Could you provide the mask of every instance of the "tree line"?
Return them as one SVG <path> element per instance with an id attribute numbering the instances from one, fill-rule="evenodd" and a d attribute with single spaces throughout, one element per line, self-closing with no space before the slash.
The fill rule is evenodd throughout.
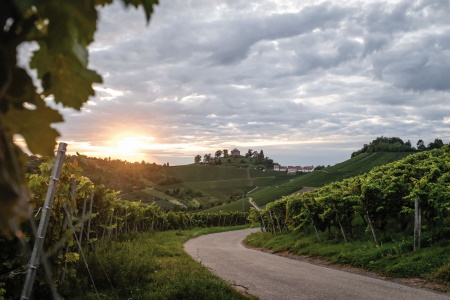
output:
<path id="1" fill-rule="evenodd" d="M 437 138 L 432 142 L 425 146 L 425 142 L 421 139 L 417 141 L 416 147 L 413 147 L 411 141 L 409 140 L 405 142 L 400 138 L 396 137 L 389 137 L 391 138 L 380 136 L 382 137 L 378 137 L 369 144 L 364 144 L 360 150 L 353 152 L 351 156 L 352 158 L 360 154 L 364 153 L 387 152 L 413 152 L 437 149 L 441 148 L 444 144 L 441 139 Z"/>
<path id="2" fill-rule="evenodd" d="M 263 165 L 267 168 L 273 167 L 274 161 L 268 157 L 265 157 L 263 150 L 259 152 L 252 149 L 248 149 L 244 156 L 240 155 L 241 156 L 231 156 L 226 148 L 222 150 L 216 150 L 213 157 L 211 153 L 204 154 L 203 157 L 201 155 L 195 155 L 194 161 L 196 164 L 201 163 L 203 158 L 203 163 L 211 165 L 222 165 L 223 163 L 222 158 L 226 159 L 225 163 L 231 164 L 241 157 L 239 164 L 245 164 L 249 162 L 242 159 L 245 158 L 251 161 L 255 165 Z"/>

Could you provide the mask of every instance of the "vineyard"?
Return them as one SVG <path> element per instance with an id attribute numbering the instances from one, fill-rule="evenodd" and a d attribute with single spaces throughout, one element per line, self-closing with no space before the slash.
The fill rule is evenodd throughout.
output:
<path id="1" fill-rule="evenodd" d="M 401 241 L 401 252 L 412 252 L 421 248 L 431 247 L 447 240 L 450 232 L 450 146 L 446 145 L 442 148 L 410 155 L 403 159 L 374 169 L 368 173 L 329 184 L 316 190 L 300 195 L 292 195 L 268 204 L 264 210 L 251 212 L 251 218 L 255 221 L 260 221 L 262 226 L 271 234 L 281 235 L 291 232 L 313 237 L 319 245 L 325 243 L 325 239 L 332 240 L 340 239 L 344 243 L 356 241 L 370 241 L 378 247 L 390 242 Z M 450 278 L 450 264 L 446 264 L 441 271 L 444 278 Z"/>
<path id="2" fill-rule="evenodd" d="M 202 227 L 231 226 L 247 224 L 248 213 L 237 212 L 225 213 L 193 213 L 166 211 L 162 208 L 153 204 L 126 201 L 118 197 L 119 192 L 107 189 L 101 185 L 95 186 L 90 179 L 81 175 L 82 170 L 80 163 L 84 156 L 72 156 L 64 163 L 58 182 L 52 208 L 47 208 L 51 213 L 44 245 L 46 251 L 41 262 L 42 267 L 38 269 L 36 282 L 34 284 L 33 295 L 38 298 L 50 298 L 52 294 L 68 295 L 75 282 L 87 280 L 84 278 L 77 278 L 78 273 L 89 274 L 89 267 L 84 257 L 119 236 L 141 232 L 158 232 L 170 230 L 182 230 Z M 31 225 L 24 224 L 19 238 L 8 240 L 0 237 L 0 253 L 2 260 L 0 267 L 0 298 L 18 298 L 23 287 L 24 277 L 28 269 L 27 263 L 31 253 L 29 245 L 33 245 L 35 239 Z M 30 201 L 33 219 L 39 221 L 43 216 L 45 198 L 52 179 L 50 173 L 53 167 L 53 162 L 47 162 L 40 165 L 41 173 L 28 175 L 28 184 L 33 196 Z M 95 290 L 95 281 L 91 278 L 90 287 Z M 49 287 L 47 280 L 52 282 Z M 23 250 L 18 252 L 18 247 Z"/>

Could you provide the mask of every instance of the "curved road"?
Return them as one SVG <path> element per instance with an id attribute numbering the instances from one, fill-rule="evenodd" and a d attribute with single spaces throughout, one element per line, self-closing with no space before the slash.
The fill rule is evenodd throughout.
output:
<path id="1" fill-rule="evenodd" d="M 249 234 L 259 229 L 241 230 L 207 235 L 192 239 L 185 243 L 184 247 L 186 252 L 214 273 L 236 287 L 260 298 L 273 300 L 278 299 L 362 299 L 366 300 L 373 299 L 401 299 L 410 300 L 415 299 L 419 300 L 450 299 L 450 295 L 407 286 L 388 281 L 334 269 L 246 248 L 241 244 L 243 239 Z"/>

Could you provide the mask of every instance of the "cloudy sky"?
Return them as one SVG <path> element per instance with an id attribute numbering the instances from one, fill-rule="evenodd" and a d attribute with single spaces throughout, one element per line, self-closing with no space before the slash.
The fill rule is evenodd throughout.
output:
<path id="1" fill-rule="evenodd" d="M 337 1 L 161 0 L 148 27 L 142 10 L 126 9 L 119 3 L 101 9 L 99 26 L 95 41 L 90 48 L 90 66 L 103 76 L 104 83 L 95 87 L 97 93 L 80 112 L 64 110 L 66 122 L 56 126 L 62 134 L 61 140 L 69 142 L 69 149 L 89 155 L 119 157 L 132 161 L 143 159 L 150 162 L 177 164 L 193 163 L 195 154 L 215 153 L 217 149 L 263 150 L 265 155 L 284 165 L 334 164 L 350 158 L 351 153 L 379 136 L 398 137 L 415 145 L 420 138 L 427 144 L 439 137 L 447 144 L 450 140 L 450 10 L 448 0 L 398 1 Z"/>

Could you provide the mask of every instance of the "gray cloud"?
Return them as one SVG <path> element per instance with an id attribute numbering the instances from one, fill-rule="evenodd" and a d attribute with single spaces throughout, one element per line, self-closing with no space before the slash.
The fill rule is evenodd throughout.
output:
<path id="1" fill-rule="evenodd" d="M 162 2 L 153 15 L 150 26 L 146 28 L 143 12 L 132 9 L 125 10 L 117 3 L 102 10 L 97 37 L 90 50 L 91 66 L 104 76 L 104 84 L 97 87 L 97 94 L 81 113 L 65 111 L 66 124 L 57 125 L 65 139 L 108 144 L 108 138 L 118 133 L 154 136 L 156 143 L 167 145 L 167 149 L 144 150 L 165 162 L 170 155 L 187 156 L 186 163 L 192 162 L 188 155 L 213 152 L 217 148 L 262 148 L 267 155 L 287 164 L 307 163 L 316 164 L 333 164 L 348 158 L 352 152 L 379 136 L 398 136 L 415 144 L 419 137 L 427 142 L 440 138 L 450 142 L 449 120 L 450 58 L 450 10 L 448 1 L 292 1 L 237 1 L 175 0 Z M 176 145 L 198 146 L 203 150 L 179 150 Z"/>

